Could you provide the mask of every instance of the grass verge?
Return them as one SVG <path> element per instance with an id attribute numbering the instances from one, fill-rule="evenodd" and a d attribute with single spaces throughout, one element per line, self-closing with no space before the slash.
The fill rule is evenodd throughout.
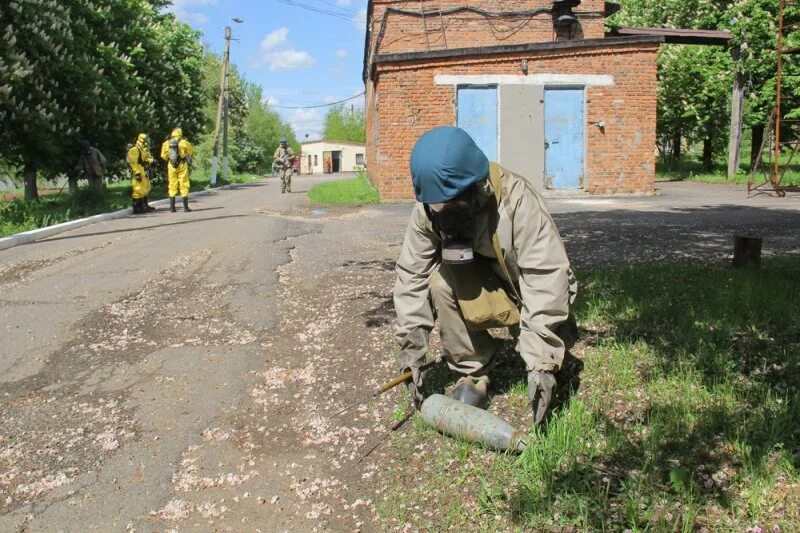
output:
<path id="1" fill-rule="evenodd" d="M 84 217 L 117 210 L 130 206 L 130 180 L 110 182 L 105 191 L 96 191 L 85 187 L 80 189 L 76 194 L 72 195 L 65 191 L 40 197 L 40 201 L 28 203 L 19 199 L 0 203 L 0 237 L 44 227 Z M 198 172 L 191 177 L 191 191 L 195 192 L 211 188 L 209 173 Z M 243 183 L 255 180 L 259 177 L 245 174 L 233 174 L 228 181 L 219 179 L 215 187 L 222 186 L 231 183 Z M 150 196 L 151 201 L 167 197 L 166 183 L 155 183 Z"/>
<path id="2" fill-rule="evenodd" d="M 703 171 L 701 161 L 687 159 L 676 165 L 666 165 L 660 162 L 656 166 L 656 181 L 689 181 L 716 184 L 747 184 L 750 177 L 749 171 L 744 169 L 749 167 L 749 163 L 743 163 L 739 170 L 731 180 L 727 179 L 727 165 L 720 163 L 715 164 L 711 172 Z M 782 186 L 795 186 L 800 185 L 800 166 L 793 164 L 785 173 L 782 180 Z M 763 183 L 765 179 L 762 173 L 758 173 L 754 178 L 757 183 Z M 788 162 L 788 155 L 784 161 Z"/>
<path id="3" fill-rule="evenodd" d="M 372 186 L 364 173 L 355 178 L 340 180 L 316 185 L 309 190 L 308 197 L 312 202 L 322 204 L 347 205 L 362 205 L 379 203 L 379 191 Z"/>
<path id="4" fill-rule="evenodd" d="M 655 264 L 578 273 L 583 286 L 576 312 L 585 337 L 573 351 L 582 361 L 572 376 L 578 391 L 564 399 L 544 432 L 532 431 L 529 450 L 517 458 L 484 451 L 474 445 L 442 437 L 416 419 L 405 433 L 392 441 L 389 460 L 398 461 L 398 475 L 376 507 L 386 526 L 397 527 L 409 522 L 417 529 L 576 531 L 796 531 L 800 526 L 800 293 L 797 285 L 800 257 L 769 259 L 761 272 L 734 271 L 724 266 Z M 523 370 L 508 346 L 502 364 L 516 369 L 495 382 L 492 410 L 521 427 L 530 426 Z"/>

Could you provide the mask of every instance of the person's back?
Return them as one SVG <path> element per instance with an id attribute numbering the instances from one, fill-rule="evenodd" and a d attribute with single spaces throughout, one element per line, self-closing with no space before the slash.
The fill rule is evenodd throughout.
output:
<path id="1" fill-rule="evenodd" d="M 176 212 L 175 199 L 179 192 L 183 199 L 184 211 L 191 211 L 188 204 L 190 185 L 190 165 L 193 154 L 193 145 L 183 137 L 182 128 L 175 128 L 168 139 L 162 145 L 160 157 L 167 162 L 168 178 L 168 194 L 170 198 L 171 211 Z"/>
<path id="2" fill-rule="evenodd" d="M 80 143 L 80 154 L 76 168 L 77 172 L 88 180 L 91 186 L 97 187 L 102 185 L 107 163 L 106 159 L 101 152 L 90 144 L 87 140 L 83 139 Z"/>

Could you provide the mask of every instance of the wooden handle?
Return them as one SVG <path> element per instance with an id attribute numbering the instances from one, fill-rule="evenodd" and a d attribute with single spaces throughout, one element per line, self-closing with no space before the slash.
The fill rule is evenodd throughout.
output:
<path id="1" fill-rule="evenodd" d="M 410 370 L 406 372 L 397 376 L 388 382 L 384 384 L 380 387 L 380 393 L 385 392 L 390 389 L 408 380 L 412 379 L 413 374 Z"/>

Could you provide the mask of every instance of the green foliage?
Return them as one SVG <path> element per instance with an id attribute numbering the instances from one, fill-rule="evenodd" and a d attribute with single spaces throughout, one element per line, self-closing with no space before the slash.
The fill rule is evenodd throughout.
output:
<path id="1" fill-rule="evenodd" d="M 361 143 L 366 143 L 365 120 L 364 109 L 353 109 L 347 110 L 343 104 L 336 106 L 332 106 L 328 111 L 325 117 L 323 137 L 327 140 L 334 141 L 341 141 Z"/>
<path id="2" fill-rule="evenodd" d="M 282 120 L 278 113 L 270 109 L 263 99 L 261 87 L 250 83 L 232 66 L 229 72 L 229 139 L 228 148 L 229 166 L 236 172 L 267 173 L 272 163 L 272 157 L 281 137 L 286 136 L 297 154 L 300 150 L 300 146 L 290 125 Z M 199 170 L 208 171 L 211 167 L 214 139 L 213 131 L 216 121 L 221 69 L 221 58 L 210 52 L 206 52 L 203 63 L 204 80 L 203 85 L 204 102 L 203 111 L 207 126 L 207 133 L 199 137 L 196 146 L 195 164 Z M 220 125 L 218 154 L 222 158 L 222 127 Z"/>
<path id="3" fill-rule="evenodd" d="M 323 204 L 354 205 L 362 205 L 375 203 L 379 203 L 379 193 L 371 184 L 363 173 L 356 178 L 329 182 L 316 185 L 308 192 L 309 199 L 313 202 Z"/>
<path id="4" fill-rule="evenodd" d="M 679 135 L 692 143 L 710 140 L 717 153 L 724 148 L 729 126 L 728 113 L 732 79 L 732 62 L 726 50 L 716 47 L 692 46 L 663 46 L 658 55 L 659 83 L 657 100 L 658 108 L 657 132 L 662 154 L 669 152 L 674 138 Z"/>
<path id="5" fill-rule="evenodd" d="M 608 22 L 613 25 L 621 25 L 726 30 L 732 33 L 731 45 L 741 50 L 735 61 L 730 58 L 730 49 L 716 46 L 695 46 L 663 45 L 659 55 L 658 142 L 662 155 L 670 157 L 673 140 L 684 138 L 689 144 L 707 140 L 711 142 L 715 153 L 723 153 L 729 120 L 730 96 L 734 72 L 742 72 L 745 82 L 744 126 L 749 127 L 764 125 L 775 104 L 776 82 L 776 43 L 778 2 L 774 0 L 742 0 L 732 3 L 709 0 L 628 0 L 622 4 L 622 11 Z M 797 94 L 800 89 L 800 66 L 797 61 L 787 59 L 784 63 L 785 75 L 782 85 L 785 94 Z M 790 22 L 800 20 L 800 7 L 788 7 L 785 19 Z M 786 47 L 799 46 L 800 31 L 788 35 Z M 800 114 L 797 110 L 790 117 Z"/>
<path id="6" fill-rule="evenodd" d="M 0 20 L 4 21 L 4 37 L 0 42 L 0 155 L 10 162 L 24 166 L 31 173 L 42 170 L 52 175 L 71 169 L 77 156 L 77 141 L 84 136 L 106 154 L 116 154 L 140 131 L 150 131 L 155 138 L 161 137 L 175 125 L 181 125 L 190 136 L 201 129 L 200 92 L 202 48 L 198 42 L 199 34 L 170 15 L 161 15 L 158 10 L 161 3 L 142 0 L 40 1 L 16 1 L 0 3 Z"/>
<path id="7" fill-rule="evenodd" d="M 219 56 L 203 49 L 198 32 L 165 12 L 166 0 L 67 0 L 56 2 L 41 0 L 0 2 L 0 32 L 4 33 L 0 43 L 0 159 L 5 167 L 35 175 L 54 176 L 74 168 L 79 138 L 86 137 L 107 156 L 112 173 L 124 169 L 123 149 L 140 131 L 149 133 L 155 152 L 174 127 L 181 127 L 185 135 L 198 146 L 198 168 L 210 166 L 212 137 L 220 88 L 221 62 Z M 262 103 L 260 89 L 248 83 L 232 64 L 229 75 L 230 158 L 233 170 L 248 171 L 269 167 L 279 136 L 286 135 L 300 151 L 290 127 Z M 28 190 L 33 195 L 33 179 Z"/>

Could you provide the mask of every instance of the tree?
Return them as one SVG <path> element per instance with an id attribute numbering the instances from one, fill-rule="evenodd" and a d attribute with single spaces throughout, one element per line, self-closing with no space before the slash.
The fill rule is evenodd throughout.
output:
<path id="1" fill-rule="evenodd" d="M 108 154 L 120 153 L 138 131 L 156 128 L 157 137 L 178 123 L 190 134 L 202 126 L 200 85 L 202 49 L 198 42 L 199 34 L 170 15 L 159 14 L 164 2 L 157 0 L 65 0 L 57 2 L 14 0 L 0 4 L 3 38 L 0 42 L 0 157 L 23 168 L 26 201 L 37 199 L 36 178 L 39 171 L 57 173 L 70 170 L 76 160 L 78 139 L 84 136 Z"/>
<path id="2" fill-rule="evenodd" d="M 363 109 L 351 109 L 347 112 L 344 105 L 340 104 L 329 109 L 325 117 L 323 137 L 327 140 L 353 142 L 362 143 L 366 142 L 365 115 Z"/>
<path id="3" fill-rule="evenodd" d="M 695 139 L 704 141 L 704 164 L 709 162 L 708 151 L 723 144 L 717 142 L 722 133 L 710 121 L 716 121 L 720 127 L 728 121 L 720 102 L 730 102 L 730 95 L 723 96 L 725 81 L 730 88 L 735 73 L 741 73 L 746 81 L 746 96 L 744 110 L 744 124 L 752 129 L 752 152 L 753 156 L 760 145 L 764 127 L 775 104 L 776 86 L 776 43 L 778 2 L 774 0 L 741 0 L 731 3 L 713 0 L 627 0 L 612 24 L 728 30 L 732 35 L 731 46 L 739 48 L 740 53 L 735 62 L 721 55 L 729 52 L 718 47 L 707 47 L 704 52 L 673 52 L 670 46 L 663 46 L 659 56 L 659 132 L 679 138 L 687 127 L 694 132 Z M 782 84 L 785 93 L 795 95 L 800 91 L 800 71 L 796 61 L 788 61 L 784 64 L 786 75 Z M 785 18 L 790 22 L 800 22 L 800 9 L 795 6 L 787 8 Z M 789 47 L 799 45 L 791 34 L 788 38 Z M 691 71 L 693 78 L 684 84 L 687 73 Z"/>
<path id="4" fill-rule="evenodd" d="M 248 82 L 233 65 L 229 72 L 229 112 L 230 116 L 229 143 L 229 165 L 236 172 L 254 172 L 269 168 L 272 162 L 272 156 L 281 136 L 286 136 L 294 150 L 299 152 L 299 147 L 292 129 L 288 123 L 283 122 L 278 114 L 270 109 L 264 101 L 261 87 Z M 204 90 L 205 100 L 204 111 L 209 133 L 201 137 L 197 147 L 196 161 L 200 168 L 206 170 L 210 168 L 211 156 L 213 148 L 213 128 L 216 118 L 216 104 L 219 92 L 219 82 L 221 58 L 210 52 L 206 52 L 204 59 Z"/>

